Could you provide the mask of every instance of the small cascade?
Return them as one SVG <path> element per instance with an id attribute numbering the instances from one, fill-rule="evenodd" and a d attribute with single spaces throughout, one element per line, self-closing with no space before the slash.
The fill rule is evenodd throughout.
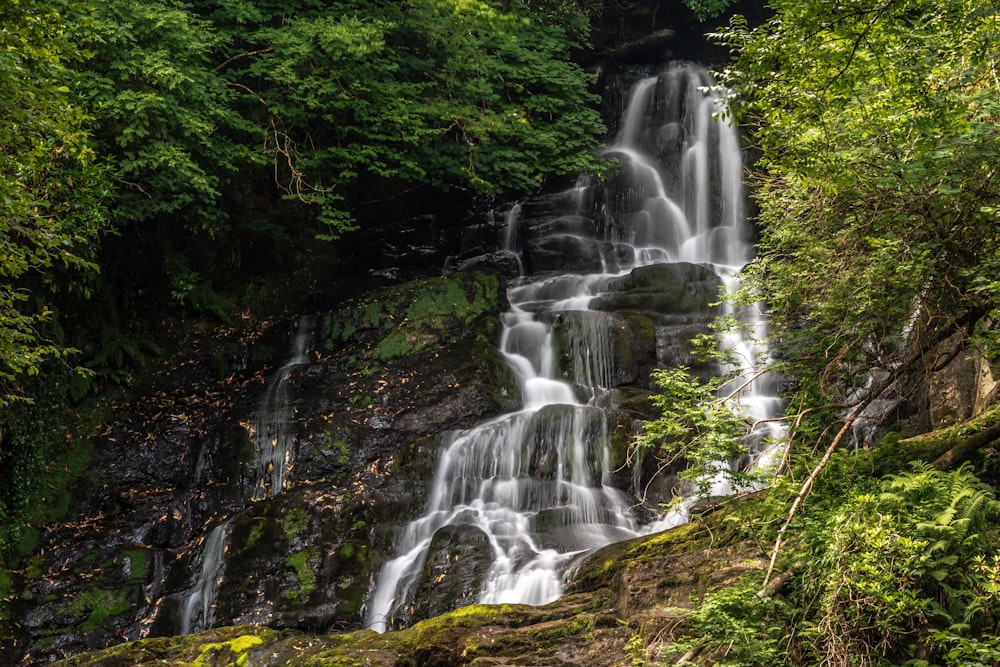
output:
<path id="1" fill-rule="evenodd" d="M 293 369 L 309 362 L 309 345 L 312 338 L 314 324 L 313 317 L 305 316 L 299 320 L 297 331 L 292 343 L 290 357 L 271 377 L 259 402 L 252 433 L 256 449 L 256 481 L 250 499 L 255 501 L 274 496 L 283 489 L 292 454 L 294 409 L 288 389 L 288 380 Z M 184 602 L 179 623 L 179 633 L 185 635 L 211 628 L 215 619 L 215 600 L 225 567 L 226 542 L 231 519 L 214 526 L 205 538 L 195 562 L 197 570 L 189 593 Z M 196 465 L 195 473 L 199 476 L 206 460 L 203 454 Z"/>
<path id="2" fill-rule="evenodd" d="M 505 214 L 505 222 L 503 244 L 503 250 L 509 253 L 516 259 L 519 275 L 524 275 L 524 268 L 520 254 L 517 250 L 517 227 L 521 210 L 521 206 L 518 202 Z"/>
<path id="3" fill-rule="evenodd" d="M 606 152 L 622 161 L 621 172 L 604 183 L 581 182 L 563 198 L 568 208 L 545 227 L 555 249 L 586 248 L 588 266 L 601 266 L 599 273 L 569 272 L 522 276 L 507 292 L 512 309 L 502 316 L 501 353 L 520 382 L 522 409 L 444 438 L 424 515 L 400 530 L 396 542 L 397 556 L 384 565 L 367 599 L 367 625 L 379 632 L 406 623 L 435 532 L 458 527 L 475 531 L 489 542 L 493 560 L 478 588 L 478 602 L 544 604 L 561 596 L 565 569 L 579 555 L 612 542 L 685 522 L 684 511 L 674 511 L 647 526 L 640 526 L 630 510 L 636 498 L 610 486 L 609 421 L 604 409 L 615 382 L 615 352 L 610 315 L 590 307 L 633 270 L 655 264 L 683 264 L 713 276 L 733 289 L 736 275 L 752 255 L 743 202 L 741 153 L 738 132 L 716 117 L 720 110 L 709 75 L 698 66 L 677 63 L 659 76 L 643 79 L 633 87 L 618 137 Z M 762 380 L 750 381 L 765 351 L 735 336 L 725 344 L 734 349 L 746 385 L 739 398 L 753 420 L 774 416 L 781 404 Z M 519 206 L 507 216 L 506 250 L 515 251 Z M 762 334 L 765 323 L 760 313 L 740 313 L 748 328 Z M 760 450 L 749 455 L 760 456 L 771 433 L 754 436 Z M 577 264 L 572 258 L 556 258 L 568 267 Z"/>
<path id="4" fill-rule="evenodd" d="M 215 601 L 223 572 L 224 558 L 229 521 L 225 521 L 211 529 L 203 543 L 200 556 L 200 566 L 190 592 L 183 605 L 179 629 L 181 635 L 201 632 L 212 627 L 215 619 Z"/>
<path id="5" fill-rule="evenodd" d="M 252 496 L 252 500 L 259 500 L 276 495 L 283 489 L 293 450 L 293 425 L 294 407 L 288 393 L 288 380 L 293 369 L 309 362 L 309 347 L 312 337 L 314 322 L 312 316 L 303 316 L 300 320 L 292 345 L 291 355 L 288 361 L 276 371 L 269 381 L 259 403 L 254 423 L 253 435 L 256 451 L 257 480 Z"/>

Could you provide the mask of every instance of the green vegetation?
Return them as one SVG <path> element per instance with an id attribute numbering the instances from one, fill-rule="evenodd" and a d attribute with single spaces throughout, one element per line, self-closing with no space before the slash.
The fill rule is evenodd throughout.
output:
<path id="1" fill-rule="evenodd" d="M 77 4 L 28 0 L 4 4 L 0 11 L 0 26 L 18 26 L 18 30 L 0 29 L 0 171 L 0 377 L 0 409 L 26 396 L 20 385 L 26 376 L 38 375 L 46 358 L 64 358 L 71 352 L 57 340 L 37 333 L 55 320 L 54 294 L 85 290 L 96 268 L 94 246 L 105 224 L 105 198 L 107 186 L 100 163 L 89 145 L 85 129 L 86 111 L 71 101 L 72 74 L 69 68 L 82 58 L 66 33 L 59 9 L 80 10 Z"/>
<path id="2" fill-rule="evenodd" d="M 341 343 L 361 336 L 372 341 L 371 357 L 384 362 L 425 351 L 445 342 L 450 330 L 470 323 L 486 314 L 496 313 L 501 296 L 499 279 L 495 274 L 484 272 L 469 273 L 432 278 L 390 287 L 360 303 L 346 306 L 324 318 L 324 328 L 327 333 L 328 347 L 334 349 Z"/>
<path id="3" fill-rule="evenodd" d="M 1000 507 L 991 490 L 965 467 L 948 473 L 915 464 L 911 470 L 872 481 L 864 458 L 838 453 L 832 466 L 836 469 L 806 509 L 782 559 L 785 576 L 763 596 L 759 575 L 705 597 L 689 619 L 692 637 L 669 648 L 679 656 L 682 652 L 694 664 L 707 658 L 719 665 L 780 665 L 821 664 L 856 665 L 991 665 L 997 650 L 998 577 L 997 524 Z M 773 536 L 776 504 L 751 504 L 739 510 L 732 520 L 754 523 L 763 534 Z M 771 493 L 787 501 L 795 491 L 792 485 L 780 486 Z"/>
<path id="4" fill-rule="evenodd" d="M 739 18 L 719 37 L 736 50 L 736 60 L 724 79 L 734 92 L 733 111 L 761 155 L 753 174 L 762 231 L 759 256 L 747 276 L 754 298 L 763 298 L 771 308 L 776 342 L 786 359 L 781 369 L 798 380 L 798 400 L 815 411 L 822 403 L 850 403 L 854 415 L 890 385 L 904 399 L 911 397 L 930 369 L 974 349 L 989 359 L 1000 353 L 994 329 L 985 325 L 1000 306 L 996 281 L 1000 271 L 1000 187 L 995 167 L 1000 157 L 996 4 L 987 0 L 892 0 L 884 3 L 859 0 L 838 4 L 774 0 L 775 19 L 753 31 Z M 798 431 L 818 433 L 827 429 L 829 413 L 818 412 L 803 419 Z M 869 372 L 887 378 L 848 399 Z"/>
<path id="5" fill-rule="evenodd" d="M 86 633 L 98 628 L 106 618 L 120 614 L 130 609 L 132 605 L 123 591 L 116 592 L 95 588 L 89 588 L 76 595 L 68 606 L 68 612 L 82 621 L 81 630 Z"/>
<path id="6" fill-rule="evenodd" d="M 1000 355 L 996 318 L 1000 308 L 1000 239 L 998 162 L 1000 157 L 999 6 L 989 0 L 853 0 L 837 3 L 772 0 L 773 18 L 754 29 L 738 16 L 716 36 L 733 49 L 734 61 L 721 78 L 731 92 L 731 118 L 744 125 L 757 159 L 751 173 L 761 232 L 758 257 L 745 273 L 743 302 L 766 302 L 772 314 L 771 346 L 780 356 L 773 368 L 792 380 L 784 473 L 737 514 L 755 541 L 773 544 L 764 574 L 705 597 L 688 620 L 693 638 L 667 646 L 673 664 L 772 665 L 988 665 L 997 661 L 999 505 L 982 477 L 991 472 L 985 448 L 998 440 L 995 406 L 968 423 L 909 439 L 894 433 L 855 452 L 846 447 L 852 426 L 876 400 L 891 397 L 897 404 L 882 428 L 911 428 L 902 418 L 918 413 L 931 375 L 958 357 L 994 362 Z M 677 371 L 656 378 L 666 392 L 656 400 L 663 413 L 640 444 L 698 460 L 736 432 L 714 392 Z"/>
<path id="7" fill-rule="evenodd" d="M 309 561 L 317 557 L 319 553 L 318 547 L 310 547 L 290 554 L 286 559 L 286 564 L 295 574 L 298 584 L 298 589 L 286 591 L 286 597 L 297 601 L 304 602 L 312 592 L 316 583 L 316 575 Z"/>
<path id="8" fill-rule="evenodd" d="M 678 468 L 680 478 L 691 485 L 690 495 L 705 496 L 709 491 L 714 479 L 721 474 L 736 488 L 748 486 L 755 476 L 738 468 L 732 469 L 718 463 L 738 460 L 745 451 L 745 446 L 739 437 L 745 434 L 744 420 L 724 394 L 720 399 L 720 390 L 724 390 L 730 379 L 724 376 L 716 376 L 706 381 L 701 381 L 692 375 L 686 367 L 658 369 L 653 372 L 653 380 L 663 392 L 650 398 L 659 413 L 656 419 L 644 421 L 642 432 L 634 438 L 632 454 L 640 461 L 648 452 L 656 456 L 660 469 Z"/>

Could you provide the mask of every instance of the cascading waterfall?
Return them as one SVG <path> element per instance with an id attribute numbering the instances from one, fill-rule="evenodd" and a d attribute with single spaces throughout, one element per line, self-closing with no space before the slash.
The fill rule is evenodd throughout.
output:
<path id="1" fill-rule="evenodd" d="M 200 567 L 191 592 L 185 601 L 180 622 L 179 633 L 183 635 L 200 632 L 212 627 L 215 614 L 215 600 L 222 573 L 226 539 L 230 521 L 225 521 L 212 529 L 205 538 L 200 558 Z"/>
<path id="2" fill-rule="evenodd" d="M 647 527 L 639 526 L 629 507 L 634 500 L 610 486 L 608 425 L 603 406 L 613 382 L 613 350 L 607 314 L 589 308 L 591 301 L 607 289 L 612 280 L 642 265 L 679 262 L 707 265 L 732 288 L 735 274 L 750 258 L 741 182 L 742 158 L 737 131 L 715 117 L 719 110 L 709 76 L 695 65 L 677 64 L 658 77 L 645 78 L 634 86 L 618 137 L 606 153 L 621 160 L 621 175 L 606 185 L 583 182 L 566 199 L 579 205 L 599 199 L 609 203 L 604 214 L 601 263 L 609 273 L 526 277 L 508 291 L 511 310 L 503 316 L 502 353 L 520 383 L 523 408 L 465 431 L 451 433 L 444 442 L 424 515 L 399 531 L 396 557 L 385 564 L 368 599 L 367 624 L 382 632 L 405 616 L 435 533 L 448 525 L 473 527 L 487 537 L 494 559 L 479 588 L 479 602 L 544 604 L 561 596 L 563 571 L 577 555 L 613 542 L 686 520 L 676 512 Z M 755 420 L 771 416 L 779 405 L 760 380 L 749 383 L 739 398 Z M 725 342 L 743 362 L 737 370 L 749 379 L 764 350 L 735 337 Z M 518 208 L 508 218 L 505 243 L 513 249 Z M 758 334 L 764 331 L 761 316 L 738 312 Z M 561 369 L 557 361 L 557 329 L 570 367 Z M 608 187 L 604 198 L 587 197 L 587 189 Z"/>
<path id="3" fill-rule="evenodd" d="M 261 500 L 279 493 L 284 488 L 285 476 L 291 462 L 293 440 L 291 428 L 294 409 L 288 390 L 288 379 L 293 370 L 309 361 L 308 352 L 314 324 L 312 317 L 304 316 L 300 320 L 296 334 L 293 341 L 291 355 L 288 361 L 276 371 L 268 383 L 259 405 L 255 419 L 253 436 L 256 450 L 257 480 L 252 496 L 252 500 Z"/>

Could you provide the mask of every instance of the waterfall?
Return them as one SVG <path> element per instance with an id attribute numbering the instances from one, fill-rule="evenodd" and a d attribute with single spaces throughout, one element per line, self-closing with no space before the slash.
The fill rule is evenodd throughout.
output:
<path id="1" fill-rule="evenodd" d="M 736 274 L 751 257 L 741 184 L 742 160 L 738 132 L 716 117 L 720 110 L 709 75 L 696 65 L 676 64 L 659 76 L 642 79 L 632 89 L 619 134 L 605 153 L 621 160 L 621 173 L 602 184 L 582 180 L 564 199 L 572 206 L 551 230 L 583 246 L 587 241 L 576 222 L 590 214 L 602 236 L 588 239 L 600 252 L 601 273 L 523 276 L 507 292 L 512 309 L 502 316 L 501 353 L 521 384 L 522 409 L 445 437 L 424 514 L 397 533 L 397 556 L 385 564 L 367 600 L 367 625 L 381 632 L 405 620 L 435 533 L 449 526 L 470 527 L 487 538 L 493 560 L 478 588 L 480 603 L 514 602 L 539 605 L 561 596 L 563 574 L 572 559 L 606 544 L 685 521 L 684 512 L 673 512 L 649 526 L 640 526 L 629 508 L 635 499 L 610 486 L 608 420 L 603 408 L 615 380 L 609 315 L 589 306 L 618 279 L 638 267 L 661 263 L 686 263 L 707 266 L 732 290 Z M 742 392 L 739 399 L 754 420 L 772 416 L 781 404 L 759 379 Z M 766 351 L 738 337 L 724 341 L 741 361 L 736 371 L 749 380 Z M 508 216 L 505 245 L 513 250 L 520 206 Z M 765 325 L 761 313 L 738 313 L 750 329 L 762 334 Z M 599 212 L 583 210 L 595 200 L 607 203 Z M 604 188 L 602 197 L 588 196 L 592 188 Z"/>
<path id="2" fill-rule="evenodd" d="M 308 352 L 314 326 L 313 317 L 305 316 L 300 319 L 291 347 L 290 357 L 271 377 L 259 402 L 252 434 L 255 446 L 255 484 L 250 500 L 261 500 L 277 494 L 284 488 L 285 476 L 290 467 L 293 441 L 292 419 L 294 408 L 288 390 L 288 380 L 293 369 L 309 362 Z M 226 541 L 231 519 L 218 524 L 210 531 L 202 543 L 200 553 L 195 562 L 199 564 L 181 611 L 178 633 L 185 635 L 211 628 L 214 622 L 216 596 L 223 577 Z M 200 468 L 205 465 L 203 456 L 196 465 L 196 475 L 200 475 Z"/>
<path id="3" fill-rule="evenodd" d="M 193 583 L 191 591 L 185 601 L 182 611 L 179 631 L 182 636 L 203 631 L 212 627 L 215 616 L 215 601 L 222 574 L 226 538 L 230 521 L 225 521 L 212 529 L 204 540 L 200 557 L 200 567 Z"/>
<path id="4" fill-rule="evenodd" d="M 293 439 L 293 423 L 294 407 L 289 397 L 288 380 L 293 369 L 309 362 L 308 352 L 314 324 L 311 316 L 302 316 L 292 344 L 291 357 L 272 376 L 259 403 L 255 419 L 253 436 L 255 445 L 257 474 L 252 500 L 261 500 L 279 493 L 284 488 L 285 476 L 291 463 Z"/>

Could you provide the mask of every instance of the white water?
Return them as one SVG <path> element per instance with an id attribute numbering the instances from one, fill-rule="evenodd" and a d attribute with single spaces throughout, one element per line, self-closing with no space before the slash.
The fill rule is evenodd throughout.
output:
<path id="1" fill-rule="evenodd" d="M 403 528 L 397 538 L 397 556 L 384 565 L 368 601 L 367 625 L 384 632 L 410 603 L 435 532 L 445 526 L 462 524 L 476 527 L 488 537 L 494 560 L 481 586 L 479 602 L 544 604 L 561 596 L 565 568 L 577 555 L 612 542 L 685 522 L 685 511 L 670 512 L 649 526 L 639 526 L 629 509 L 634 500 L 609 485 L 608 421 L 602 408 L 613 382 L 612 344 L 607 314 L 589 309 L 589 304 L 614 278 L 642 265 L 665 262 L 688 262 L 708 265 L 732 288 L 735 274 L 751 257 L 741 184 L 742 160 L 737 131 L 713 117 L 719 109 L 713 96 L 703 89 L 712 82 L 700 68 L 678 64 L 659 77 L 644 79 L 634 86 L 619 135 L 606 153 L 621 159 L 621 176 L 608 186 L 609 215 L 601 265 L 614 268 L 603 274 L 550 276 L 509 289 L 510 311 L 504 315 L 501 351 L 520 383 L 524 408 L 466 431 L 453 432 L 444 443 L 424 515 Z M 753 420 L 772 416 L 781 406 L 761 380 L 742 391 L 739 400 Z M 743 361 L 737 370 L 749 379 L 764 350 L 735 335 L 725 342 Z M 556 358 L 557 320 L 570 367 L 560 368 Z M 749 328 L 763 334 L 764 322 L 759 313 L 740 313 Z M 509 215 L 505 243 L 514 248 L 518 210 Z M 582 182 L 567 200 L 583 203 L 588 185 Z M 717 492 L 727 492 L 720 477 Z"/>
<path id="2" fill-rule="evenodd" d="M 290 468 L 293 442 L 292 419 L 294 407 L 288 392 L 288 379 L 293 369 L 308 362 L 308 346 L 312 336 L 313 320 L 307 316 L 300 320 L 292 345 L 290 358 L 276 371 L 267 384 L 256 413 L 252 434 L 256 450 L 256 480 L 251 499 L 261 500 L 279 493 L 284 488 L 285 476 Z M 202 544 L 198 560 L 200 564 L 182 608 L 179 629 L 180 634 L 184 635 L 209 629 L 214 622 L 216 597 L 224 570 L 224 557 L 229 520 L 212 528 Z"/>
<path id="3" fill-rule="evenodd" d="M 305 315 L 300 321 L 292 345 L 291 355 L 287 362 L 276 371 L 269 381 L 259 404 L 255 418 L 253 436 L 256 454 L 257 478 L 252 500 L 261 500 L 275 495 L 284 488 L 285 477 L 292 463 L 293 445 L 293 419 L 294 407 L 288 393 L 288 380 L 293 369 L 309 362 L 308 352 L 313 328 L 313 319 Z"/>
<path id="4" fill-rule="evenodd" d="M 203 631 L 212 627 L 215 617 L 215 601 L 223 570 L 223 559 L 227 534 L 230 521 L 226 521 L 213 528 L 205 539 L 200 558 L 200 565 L 190 593 L 184 603 L 179 629 L 182 636 Z"/>

